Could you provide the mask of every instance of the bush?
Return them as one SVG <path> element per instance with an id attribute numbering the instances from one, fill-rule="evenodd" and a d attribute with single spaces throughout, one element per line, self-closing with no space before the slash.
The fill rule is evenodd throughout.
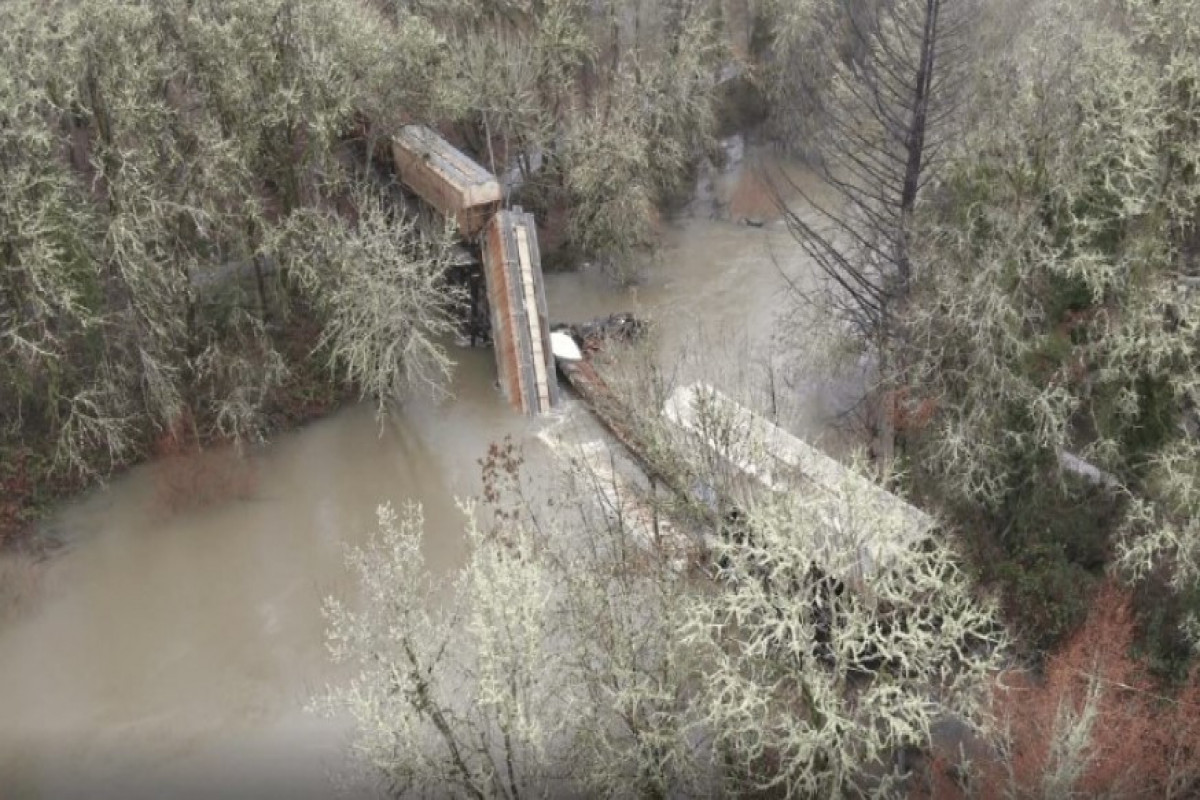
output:
<path id="1" fill-rule="evenodd" d="M 1109 559 L 1113 532 L 1120 518 L 1121 502 L 1112 493 L 1074 479 L 1053 478 L 1052 469 L 1044 464 L 1028 471 L 1029 478 L 1009 495 L 998 514 L 968 518 L 965 511 L 960 513 L 960 528 L 970 542 L 981 577 L 1001 590 L 1008 620 L 1021 633 L 1030 652 L 1039 657 L 1072 633 L 1085 618 L 1093 590 Z"/>
<path id="2" fill-rule="evenodd" d="M 1006 610 L 1013 626 L 1024 634 L 1024 640 L 1036 655 L 1044 654 L 1081 624 L 1086 615 L 1089 598 L 1097 576 L 1067 558 L 1064 548 L 1049 542 L 1038 542 L 996 567 L 997 576 L 1005 590 Z"/>
<path id="3" fill-rule="evenodd" d="M 1194 614 L 1200 607 L 1200 588 L 1194 586 L 1190 591 L 1180 592 L 1173 589 L 1164 575 L 1154 575 L 1135 585 L 1132 598 L 1136 624 L 1133 651 L 1143 659 L 1147 668 L 1155 678 L 1177 684 L 1186 679 L 1195 661 L 1195 649 L 1184 632 L 1183 623 L 1190 613 Z"/>

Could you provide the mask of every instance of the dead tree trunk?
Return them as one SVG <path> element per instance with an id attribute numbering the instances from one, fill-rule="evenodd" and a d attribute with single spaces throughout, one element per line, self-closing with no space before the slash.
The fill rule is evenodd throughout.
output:
<path id="1" fill-rule="evenodd" d="M 813 192 L 783 176 L 773 176 L 774 191 L 793 235 L 827 280 L 817 294 L 792 284 L 799 299 L 833 307 L 872 346 L 892 336 L 891 315 L 908 293 L 913 277 L 909 237 L 921 191 L 940 165 L 940 153 L 951 133 L 961 66 L 967 57 L 972 0 L 882 0 L 863 14 L 845 10 L 843 19 L 832 21 L 826 58 L 838 60 L 833 83 L 821 107 L 826 132 L 816 147 L 819 157 L 817 169 L 824 191 Z M 846 30 L 854 42 L 841 51 L 859 55 L 842 58 L 833 30 Z"/>
<path id="2" fill-rule="evenodd" d="M 974 0 L 878 0 L 862 7 L 843 6 L 839 18 L 828 19 L 827 58 L 836 62 L 833 81 L 820 106 L 825 131 L 816 147 L 821 188 L 817 192 L 781 176 L 773 179 L 775 195 L 793 236 L 824 277 L 817 288 L 800 280 L 790 280 L 796 301 L 832 310 L 875 355 L 877 395 L 869 405 L 876 410 L 873 451 L 885 462 L 893 452 L 895 435 L 887 401 L 887 376 L 893 344 L 904 328 L 898 319 L 915 278 L 910 239 L 922 190 L 939 171 L 943 149 L 953 135 L 958 90 L 971 47 Z"/>

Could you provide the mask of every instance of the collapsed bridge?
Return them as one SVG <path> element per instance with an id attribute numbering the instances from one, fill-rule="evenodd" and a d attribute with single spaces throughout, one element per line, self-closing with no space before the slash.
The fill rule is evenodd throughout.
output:
<path id="1" fill-rule="evenodd" d="M 496 177 L 426 126 L 408 125 L 392 140 L 392 157 L 400 182 L 444 218 L 453 222 L 459 236 L 481 252 L 488 313 L 484 317 L 490 325 L 500 385 L 509 404 L 526 415 L 546 414 L 558 405 L 560 396 L 552 354 L 539 247 L 534 217 L 520 208 L 501 209 L 502 190 Z M 473 304 L 478 305 L 481 299 L 473 296 Z"/>
<path id="2" fill-rule="evenodd" d="M 580 344 L 557 365 L 590 411 L 630 453 L 646 473 L 662 481 L 691 508 L 703 511 L 691 487 L 679 483 L 669 469 L 662 469 L 649 446 L 628 423 L 630 415 L 594 368 L 589 354 L 604 347 L 605 340 L 635 338 L 643 324 L 629 315 L 618 315 L 583 326 L 568 326 L 552 334 L 549 323 L 535 219 L 520 208 L 501 209 L 503 194 L 498 178 L 427 127 L 409 124 L 392 140 L 392 157 L 399 181 L 437 214 L 455 225 L 458 235 L 479 255 L 486 292 L 487 324 L 490 329 L 500 387 L 512 406 L 528 416 L 549 413 L 561 400 L 552 337 L 566 337 Z M 861 552 L 853 573 L 859 582 L 892 559 L 896 551 L 924 537 L 934 522 L 920 511 L 707 385 L 678 386 L 662 411 L 663 419 L 713 452 L 736 473 L 771 492 L 787 491 L 779 477 L 787 473 L 801 474 L 810 491 L 828 491 L 835 486 L 852 486 L 862 502 L 877 508 L 880 518 L 894 519 L 895 536 L 883 537 Z M 740 435 L 714 437 L 706 418 L 713 414 Z"/>

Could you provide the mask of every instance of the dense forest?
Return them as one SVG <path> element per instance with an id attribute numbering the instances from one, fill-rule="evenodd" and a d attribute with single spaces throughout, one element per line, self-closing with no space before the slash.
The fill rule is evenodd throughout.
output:
<path id="1" fill-rule="evenodd" d="M 597 263 L 614 282 L 634 283 L 666 220 L 691 195 L 700 163 L 722 159 L 718 138 L 735 132 L 810 169 L 813 183 L 764 167 L 754 184 L 818 279 L 789 275 L 778 346 L 789 353 L 819 347 L 869 371 L 867 391 L 843 421 L 864 448 L 851 478 L 822 493 L 798 483 L 736 509 L 675 501 L 662 509 L 692 540 L 636 542 L 628 522 L 596 512 L 600 480 L 581 467 L 566 497 L 546 508 L 512 444 L 493 444 L 483 463 L 484 496 L 462 505 L 469 553 L 444 608 L 427 608 L 439 588 L 423 567 L 421 507 L 380 507 L 378 534 L 347 557 L 363 601 L 326 603 L 330 651 L 358 676 L 313 700 L 314 708 L 355 721 L 354 761 L 390 792 L 482 797 L 577 793 L 619 796 L 1193 797 L 1200 792 L 1200 139 L 1200 5 L 1179 0 L 6 0 L 0 17 L 0 542 L 25 547 L 56 503 L 135 464 L 220 443 L 257 443 L 359 397 L 400 416 L 413 393 L 445 393 L 468 297 L 455 268 L 455 240 L 395 204 L 388 141 L 407 123 L 427 124 L 505 181 L 505 202 L 534 212 L 548 270 Z M 672 387 L 635 345 L 607 377 L 657 481 L 737 496 L 727 470 L 658 415 Z M 910 501 L 930 522 L 918 542 L 905 539 L 912 517 L 876 500 L 882 488 Z M 884 569 L 847 579 L 876 541 L 902 541 Z M 732 442 L 742 419 L 714 404 L 703 424 Z M 772 473 L 761 442 L 744 443 L 747 460 Z"/>
<path id="2" fill-rule="evenodd" d="M 405 121 L 436 121 L 474 148 L 495 171 L 529 170 L 531 154 L 545 152 L 547 165 L 526 189 L 525 205 L 554 213 L 571 248 L 619 266 L 649 237 L 654 208 L 672 195 L 714 124 L 709 70 L 717 60 L 716 24 L 695 3 L 646 9 L 634 34 L 611 22 L 627 12 L 618 3 L 595 19 L 573 2 L 483 8 L 473 2 L 380 6 L 354 1 L 328 3 L 7 3 L 4 8 L 4 155 L 3 444 L 8 484 L 41 494 L 46 473 L 65 481 L 102 475 L 163 448 L 221 437 L 255 439 L 271 428 L 329 406 L 343 386 L 389 400 L 409 385 L 441 384 L 449 364 L 443 348 L 461 293 L 447 278 L 447 243 L 398 218 L 373 178 L 376 146 Z"/>

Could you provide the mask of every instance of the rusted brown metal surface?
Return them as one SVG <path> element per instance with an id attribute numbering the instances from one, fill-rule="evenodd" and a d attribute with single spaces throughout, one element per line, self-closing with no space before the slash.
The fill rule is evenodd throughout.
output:
<path id="1" fill-rule="evenodd" d="M 492 336 L 501 388 L 509 402 L 520 411 L 531 415 L 548 412 L 558 404 L 559 393 L 551 348 L 542 274 L 533 216 L 517 208 L 496 213 L 486 225 L 481 242 L 491 320 Z"/>
<path id="2" fill-rule="evenodd" d="M 392 139 L 392 154 L 395 167 L 401 182 L 442 215 L 454 221 L 463 237 L 473 238 L 486 224 L 498 207 L 502 198 L 501 185 L 493 174 L 455 148 L 433 130 L 419 125 L 407 125 Z"/>

